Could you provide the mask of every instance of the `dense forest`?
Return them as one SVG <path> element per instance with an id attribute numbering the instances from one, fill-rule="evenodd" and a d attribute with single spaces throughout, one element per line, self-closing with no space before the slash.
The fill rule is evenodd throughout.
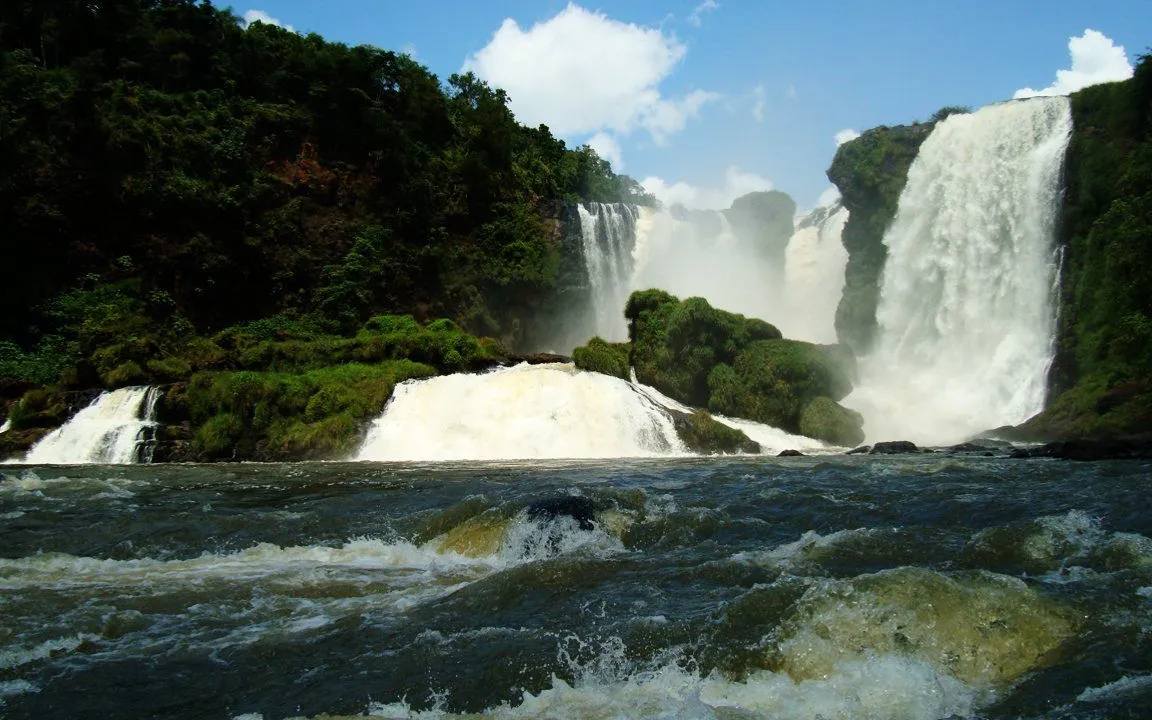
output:
<path id="1" fill-rule="evenodd" d="M 635 181 L 617 174 L 588 147 L 570 149 L 545 126 L 529 128 L 515 122 L 506 95 L 466 73 L 442 81 L 408 56 L 368 46 L 352 47 L 262 24 L 246 25 L 230 11 L 200 0 L 7 0 L 0 5 L 0 226 L 7 265 L 0 318 L 0 376 L 9 387 L 54 383 L 61 375 L 74 386 L 158 380 L 148 362 L 182 354 L 190 339 L 256 323 L 263 336 L 351 335 L 376 314 L 413 314 L 420 322 L 447 316 L 474 333 L 499 335 L 509 323 L 505 310 L 546 295 L 556 281 L 560 257 L 548 205 L 565 199 L 653 203 Z"/>

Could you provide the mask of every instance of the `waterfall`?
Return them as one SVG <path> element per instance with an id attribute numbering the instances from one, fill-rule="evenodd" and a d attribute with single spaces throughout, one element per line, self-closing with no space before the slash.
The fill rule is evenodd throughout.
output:
<path id="1" fill-rule="evenodd" d="M 9 417 L 5 419 L 2 425 L 0 425 L 0 433 L 4 433 L 11 429 L 11 418 Z"/>
<path id="2" fill-rule="evenodd" d="M 1061 191 L 1061 167 L 1072 124 L 1068 98 L 1052 97 L 990 105 L 973 114 L 953 115 L 937 125 L 912 164 L 895 219 L 883 239 L 889 251 L 877 314 L 880 330 L 875 351 L 861 363 L 861 387 L 843 402 L 863 412 L 868 440 L 907 439 L 924 443 L 950 443 L 983 430 L 1023 421 L 1043 408 L 1047 371 L 1053 355 L 1056 260 L 1054 232 Z"/>
<path id="3" fill-rule="evenodd" d="M 376 461 L 430 461 L 644 457 L 686 454 L 669 414 L 627 382 L 601 374 L 582 372 L 567 364 L 523 365 L 478 374 L 456 374 L 400 383 L 380 418 L 374 421 L 356 459 Z"/>
<path id="4" fill-rule="evenodd" d="M 782 305 L 785 310 L 776 320 L 776 324 L 786 337 L 815 343 L 828 344 L 837 342 L 834 322 L 836 309 L 844 287 L 844 273 L 848 255 L 841 242 L 841 235 L 848 218 L 848 210 L 837 201 L 829 206 L 818 208 L 798 220 L 795 231 L 787 245 Z"/>
<path id="5" fill-rule="evenodd" d="M 637 244 L 637 221 L 640 215 L 639 207 L 618 203 L 586 203 L 578 206 L 583 257 L 591 294 L 594 324 L 588 336 L 597 335 L 609 341 L 623 341 L 627 339 L 627 329 L 623 314 L 624 306 L 631 291 Z"/>
<path id="6" fill-rule="evenodd" d="M 137 386 L 102 393 L 88 406 L 81 410 L 64 425 L 43 438 L 28 453 L 23 462 L 38 464 L 128 464 L 150 461 L 154 442 L 155 424 L 154 415 L 159 393 L 157 387 Z"/>

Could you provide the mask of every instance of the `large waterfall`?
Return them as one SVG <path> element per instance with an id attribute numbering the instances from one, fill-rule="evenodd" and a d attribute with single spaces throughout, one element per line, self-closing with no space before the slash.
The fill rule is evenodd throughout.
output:
<path id="1" fill-rule="evenodd" d="M 28 453 L 24 462 L 32 464 L 129 464 L 149 461 L 155 425 L 154 414 L 159 392 L 155 387 L 137 386 L 101 393 L 90 405 L 81 410 L 64 425 L 43 438 Z"/>
<path id="2" fill-rule="evenodd" d="M 623 316 L 624 305 L 633 287 L 633 277 L 636 264 L 636 251 L 643 251 L 637 240 L 637 223 L 641 214 L 640 207 L 624 204 L 589 203 L 578 206 L 583 257 L 591 294 L 595 334 L 612 341 L 623 341 L 628 338 Z"/>
<path id="3" fill-rule="evenodd" d="M 1021 422 L 1043 408 L 1047 372 L 1053 353 L 1055 283 L 1057 275 L 1054 230 L 1059 205 L 1063 156 L 1072 129 L 1069 99 L 1056 97 L 995 104 L 972 114 L 954 115 L 937 125 L 912 164 L 893 224 L 883 239 L 889 250 L 878 310 L 880 333 L 875 351 L 861 363 L 861 387 L 844 402 L 864 413 L 869 440 L 906 439 L 928 443 L 948 443 L 992 427 Z"/>

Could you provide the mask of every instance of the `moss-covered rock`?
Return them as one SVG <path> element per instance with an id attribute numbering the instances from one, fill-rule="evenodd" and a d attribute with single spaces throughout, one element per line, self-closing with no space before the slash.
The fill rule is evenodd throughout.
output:
<path id="1" fill-rule="evenodd" d="M 827 397 L 820 396 L 814 399 L 805 406 L 800 416 L 799 427 L 801 434 L 839 446 L 853 447 L 864 441 L 863 418 L 858 412 L 844 407 Z"/>
<path id="2" fill-rule="evenodd" d="M 751 439 L 743 432 L 723 424 L 713 418 L 709 413 L 701 411 L 690 413 L 673 413 L 674 425 L 681 440 L 690 451 L 701 454 L 732 454 L 737 453 L 752 454 L 761 452 L 760 445 Z"/>
<path id="3" fill-rule="evenodd" d="M 717 364 L 731 363 L 739 352 L 753 341 L 782 337 L 778 329 L 764 321 L 713 308 L 702 298 L 690 298 L 682 301 L 658 289 L 633 293 L 625 308 L 632 345 L 632 364 L 639 380 L 684 403 L 698 407 L 707 407 L 710 394 L 708 376 Z"/>
<path id="4" fill-rule="evenodd" d="M 1072 95 L 1073 131 L 1065 158 L 1065 191 L 1059 240 L 1064 250 L 1056 355 L 1050 376 L 1050 402 L 1046 410 L 1021 428 L 1029 436 L 1046 439 L 1107 436 L 1152 431 L 1152 305 L 1152 144 L 1152 56 L 1141 57 L 1132 80 L 1089 87 Z"/>
<path id="5" fill-rule="evenodd" d="M 365 424 L 381 412 L 396 384 L 406 379 L 427 377 L 437 374 L 433 367 L 406 360 L 395 360 L 372 365 L 350 364 L 327 367 L 296 374 L 248 371 L 199 373 L 189 382 L 182 400 L 194 431 L 192 450 L 201 459 L 283 460 L 300 459 L 334 459 L 351 452 L 361 437 Z"/>
<path id="6" fill-rule="evenodd" d="M 593 337 L 586 345 L 575 348 L 572 354 L 572 360 L 577 368 L 588 371 L 597 372 L 619 378 L 626 381 L 630 379 L 630 363 L 629 359 L 630 347 L 629 343 L 610 343 L 598 337 Z"/>
<path id="7" fill-rule="evenodd" d="M 851 383 L 838 366 L 819 346 L 804 342 L 780 339 L 753 342 L 740 352 L 731 368 L 721 364 L 714 368 L 708 379 L 710 394 L 709 409 L 722 414 L 749 418 L 794 432 L 800 431 L 801 412 L 812 400 L 821 396 L 839 399 L 851 391 Z"/>
<path id="8" fill-rule="evenodd" d="M 857 355 L 866 353 L 871 347 L 877 326 L 876 314 L 882 273 L 888 254 L 882 238 L 895 215 L 899 198 L 907 180 L 907 172 L 921 145 L 931 132 L 934 124 L 915 124 L 910 126 L 879 127 L 866 131 L 859 137 L 840 146 L 826 175 L 840 190 L 844 205 L 850 213 L 842 234 L 842 242 L 849 256 L 845 272 L 845 287 L 836 313 L 835 324 L 838 339 L 852 348 Z"/>

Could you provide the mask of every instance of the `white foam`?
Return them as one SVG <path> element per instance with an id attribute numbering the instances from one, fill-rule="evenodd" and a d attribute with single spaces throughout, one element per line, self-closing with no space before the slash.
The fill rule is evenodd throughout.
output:
<path id="1" fill-rule="evenodd" d="M 667 413 L 625 381 L 597 373 L 582 372 L 567 364 L 521 365 L 481 374 L 457 374 L 400 383 L 381 417 L 374 421 L 356 460 L 418 461 L 602 458 L 673 456 L 687 454 Z"/>
<path id="2" fill-rule="evenodd" d="M 28 452 L 23 462 L 31 464 L 129 464 L 137 462 L 144 433 L 155 426 L 154 409 L 158 395 L 156 389 L 148 386 L 130 387 L 102 393 L 87 407 L 81 410 L 64 425 L 45 436 Z"/>

